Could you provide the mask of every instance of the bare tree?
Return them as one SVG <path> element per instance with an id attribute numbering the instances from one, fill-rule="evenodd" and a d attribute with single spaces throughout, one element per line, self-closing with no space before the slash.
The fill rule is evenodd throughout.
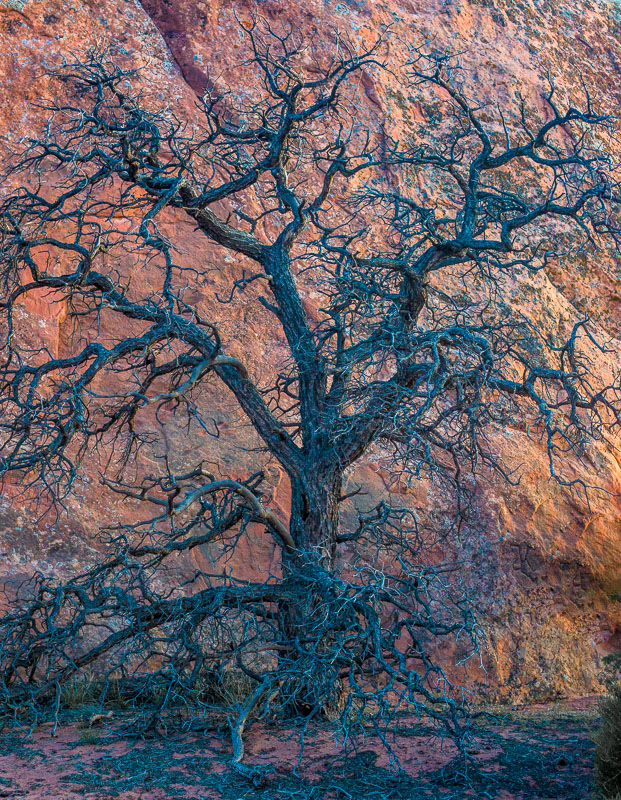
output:
<path id="1" fill-rule="evenodd" d="M 145 509 L 140 516 L 107 530 L 110 556 L 69 582 L 36 575 L 0 621 L 1 689 L 6 718 L 31 722 L 59 701 L 63 685 L 96 664 L 105 689 L 115 680 L 132 683 L 144 728 L 169 724 L 173 713 L 187 724 L 214 707 L 224 676 L 235 674 L 248 688 L 228 712 L 237 761 L 243 756 L 242 733 L 249 717 L 283 714 L 306 719 L 335 707 L 345 731 L 373 720 L 380 727 L 400 708 L 425 712 L 460 739 L 467 708 L 434 656 L 437 640 L 473 636 L 474 622 L 467 594 L 449 577 L 454 567 L 427 558 L 423 521 L 388 500 L 358 512 L 358 525 L 343 524 L 344 478 L 370 448 L 411 481 L 430 477 L 454 488 L 454 520 L 460 521 L 461 487 L 481 464 L 511 476 L 490 444 L 489 431 L 519 420 L 547 447 L 551 474 L 566 486 L 578 482 L 562 472 L 563 457 L 606 435 L 621 419 L 618 379 L 593 376 L 583 345 L 598 346 L 584 319 L 560 342 L 551 342 L 502 297 L 503 280 L 546 267 L 554 256 L 618 243 L 619 192 L 606 142 L 614 133 L 612 118 L 595 111 L 586 92 L 582 108 L 562 107 L 550 82 L 543 118 L 518 99 L 505 109 L 484 108 L 468 97 L 466 74 L 456 58 L 413 48 L 402 88 L 404 101 L 424 111 L 407 142 L 371 134 L 356 87 L 363 73 L 382 69 L 379 44 L 360 55 L 341 40 L 330 63 L 315 61 L 293 38 L 256 23 L 248 35 L 255 95 L 213 89 L 205 95 L 191 124 L 154 109 L 131 87 L 135 76 L 101 53 L 59 71 L 77 100 L 53 107 L 45 135 L 28 143 L 9 176 L 23 185 L 5 197 L 0 208 L 0 305 L 3 333 L 0 373 L 0 473 L 20 474 L 25 491 L 46 492 L 60 504 L 71 491 L 86 453 L 102 450 L 105 486 Z M 270 508 L 259 454 L 256 473 L 235 477 L 203 462 L 178 469 L 162 456 L 160 474 L 131 476 L 140 446 L 154 447 L 163 409 L 185 418 L 189 437 L 210 437 L 201 404 L 206 392 L 230 392 L 271 458 L 280 464 L 291 486 L 291 509 L 287 519 Z M 236 266 L 217 266 L 220 304 L 241 294 L 267 311 L 288 350 L 275 375 L 231 355 L 217 315 L 208 320 L 186 294 L 208 267 L 183 265 L 160 223 L 164 210 L 175 209 Z M 171 564 L 175 555 L 210 543 L 230 555 L 243 535 L 271 537 L 280 553 L 280 572 L 261 582 L 199 571 L 181 580 Z M 71 352 L 62 357 L 24 344 L 17 312 L 24 297 L 44 290 L 49 302 L 63 302 L 78 323 Z M 149 272 L 148 288 L 130 279 L 140 265 Z"/>

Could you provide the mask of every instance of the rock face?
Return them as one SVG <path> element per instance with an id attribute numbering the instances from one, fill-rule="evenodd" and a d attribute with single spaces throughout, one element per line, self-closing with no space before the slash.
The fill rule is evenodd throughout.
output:
<path id="1" fill-rule="evenodd" d="M 385 57 L 403 61 L 409 42 L 432 38 L 440 46 L 450 45 L 463 52 L 464 65 L 472 69 L 483 100 L 501 103 L 517 84 L 531 103 L 540 103 L 541 75 L 548 71 L 558 79 L 559 89 L 571 91 L 582 83 L 607 108 L 615 112 L 621 98 L 621 5 L 615 0 L 544 0 L 348 0 L 344 2 L 256 0 L 208 0 L 90 0 L 31 2 L 27 0 L 0 0 L 0 75 L 5 99 L 0 112 L 0 147 L 5 154 L 41 125 L 46 113 L 36 105 L 59 89 L 45 74 L 45 66 L 93 46 L 113 44 L 129 63 L 144 68 L 141 79 L 154 99 L 174 105 L 177 115 L 191 117 L 194 103 L 211 81 L 234 80 L 234 67 L 243 54 L 243 22 L 260 13 L 275 24 L 293 24 L 315 49 L 329 49 L 336 29 L 366 43 L 388 24 Z M 550 480 L 542 448 L 518 430 L 497 431 L 497 439 L 521 474 L 519 486 L 511 487 L 489 477 L 481 482 L 478 499 L 481 535 L 470 547 L 472 592 L 482 600 L 481 624 L 488 647 L 484 656 L 485 672 L 472 666 L 466 680 L 482 691 L 515 700 L 597 692 L 601 655 L 621 647 L 621 612 L 615 596 L 621 589 L 621 454 L 612 448 L 593 447 L 575 467 L 576 475 L 604 487 L 608 493 L 592 493 L 590 505 Z M 80 495 L 71 502 L 68 517 L 36 519 L 22 510 L 7 486 L 0 501 L 0 570 L 12 578 L 27 574 L 33 566 L 65 574 L 88 560 L 98 527 L 127 513 L 120 503 L 102 494 L 92 471 L 84 473 Z M 602 339 L 611 340 L 611 355 L 597 355 L 604 370 L 621 354 L 621 288 L 618 259 L 597 260 L 587 256 L 561 261 L 526 287 L 517 283 L 508 289 L 544 330 L 552 329 L 559 319 L 568 325 L 586 312 L 598 323 Z M 236 348 L 256 364 L 278 361 L 280 344 L 268 331 L 264 316 L 234 304 L 225 323 L 233 355 Z M 23 309 L 32 336 L 61 353 L 72 331 L 63 311 L 42 298 Z M 244 445 L 252 443 L 247 429 L 222 397 L 209 412 L 229 438 L 219 457 L 237 464 Z M 404 120 L 390 88 L 365 75 L 363 91 L 384 123 L 397 133 Z M 165 222 L 196 259 L 210 256 L 189 225 L 171 215 Z M 367 462 L 354 477 L 374 497 L 387 490 L 378 467 Z M 277 468 L 267 465 L 273 488 L 272 506 L 285 510 L 288 504 L 287 488 Z M 249 543 L 242 560 L 269 569 L 272 552 L 263 545 Z M 169 448 L 183 461 L 186 444 L 171 418 L 167 435 Z M 196 557 L 208 561 L 209 552 Z"/>

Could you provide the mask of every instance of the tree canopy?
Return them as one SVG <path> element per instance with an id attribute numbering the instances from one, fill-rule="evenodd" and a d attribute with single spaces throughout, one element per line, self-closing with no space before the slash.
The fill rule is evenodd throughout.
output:
<path id="1" fill-rule="evenodd" d="M 505 108 L 486 108 L 470 96 L 459 58 L 415 47 L 401 74 L 404 103 L 424 109 L 402 141 L 370 129 L 356 82 L 368 72 L 385 72 L 380 43 L 361 53 L 339 39 L 330 63 L 320 63 L 295 39 L 257 22 L 248 33 L 252 87 L 214 87 L 201 99 L 190 122 L 143 99 L 136 74 L 100 52 L 58 71 L 74 99 L 51 107 L 45 135 L 30 141 L 10 170 L 22 187 L 5 195 L 0 206 L 0 474 L 20 475 L 25 489 L 44 490 L 60 503 L 71 490 L 86 453 L 101 449 L 105 486 L 145 507 L 139 519 L 109 528 L 110 556 L 68 583 L 37 575 L 0 623 L 1 690 L 10 715 L 25 707 L 35 716 L 82 670 L 105 659 L 105 682 L 143 675 L 133 699 L 149 697 L 148 725 L 157 726 L 171 709 L 214 708 L 213 682 L 235 669 L 250 687 L 229 713 L 237 760 L 243 756 L 241 734 L 250 715 L 288 713 L 307 719 L 337 704 L 344 730 L 373 721 L 383 726 L 400 707 L 425 711 L 461 738 L 466 708 L 433 653 L 439 638 L 473 637 L 474 623 L 465 588 L 451 579 L 455 565 L 431 563 L 425 554 L 426 527 L 414 514 L 386 498 L 345 527 L 342 512 L 347 472 L 373 447 L 410 481 L 430 476 L 454 489 L 456 524 L 465 480 L 483 464 L 511 477 L 487 434 L 507 423 L 522 424 L 545 443 L 552 477 L 567 486 L 578 483 L 561 465 L 590 439 L 605 438 L 621 420 L 619 378 L 594 375 L 583 344 L 599 348 L 586 318 L 577 322 L 563 342 L 551 342 L 502 296 L 503 281 L 517 272 L 544 270 L 558 255 L 619 245 L 619 195 L 616 167 L 608 148 L 615 121 L 594 108 L 587 93 L 580 107 L 563 106 L 549 81 L 543 116 L 518 97 Z M 229 391 L 269 454 L 282 467 L 292 490 L 288 517 L 269 507 L 262 468 L 244 476 L 201 461 L 177 470 L 162 456 L 159 473 L 134 476 L 136 450 L 156 442 L 163 408 L 186 416 L 189 437 L 210 435 L 201 403 L 208 391 Z M 287 353 L 276 373 L 233 355 L 216 313 L 210 317 L 187 294 L 208 270 L 216 270 L 220 288 L 214 298 L 224 306 L 241 294 L 267 312 Z M 213 542 L 230 553 L 243 535 L 272 537 L 280 553 L 280 572 L 262 582 L 200 572 L 176 584 L 170 557 Z M 79 324 L 69 352 L 59 355 L 23 344 L 18 311 L 25 296 L 43 291 L 49 302 L 63 302 Z M 189 220 L 228 261 L 181 263 L 175 238 L 164 234 L 160 219 L 171 210 Z M 148 270 L 148 282 L 131 281 L 137 268 Z"/>

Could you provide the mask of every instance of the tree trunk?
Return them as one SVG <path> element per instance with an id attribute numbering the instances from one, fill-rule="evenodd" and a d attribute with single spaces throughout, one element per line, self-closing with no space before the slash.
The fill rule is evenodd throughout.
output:
<path id="1" fill-rule="evenodd" d="M 291 515 L 290 531 L 297 548 L 302 551 L 315 551 L 323 567 L 329 570 L 332 566 L 336 550 L 336 541 L 338 529 L 340 499 L 342 484 L 342 474 L 318 468 L 313 475 L 305 479 L 296 479 L 292 480 Z"/>
<path id="2" fill-rule="evenodd" d="M 309 480 L 292 481 L 292 506 L 290 531 L 299 552 L 284 557 L 283 570 L 289 580 L 291 591 L 290 599 L 282 604 L 279 613 L 279 625 L 283 641 L 289 645 L 282 654 L 281 667 L 292 678 L 286 702 L 290 713 L 294 717 L 320 712 L 332 691 L 321 668 L 320 659 L 308 654 L 313 651 L 316 656 L 330 645 L 330 633 L 326 630 L 324 635 L 326 592 L 326 573 L 334 570 L 342 479 L 342 475 L 326 474 L 318 469 Z"/>

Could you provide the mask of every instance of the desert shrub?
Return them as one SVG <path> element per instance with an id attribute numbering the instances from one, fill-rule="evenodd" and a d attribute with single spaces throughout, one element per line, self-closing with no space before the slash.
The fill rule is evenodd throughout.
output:
<path id="1" fill-rule="evenodd" d="M 601 726 L 596 736 L 596 751 L 595 755 L 596 781 L 601 797 L 607 800 L 619 800 L 621 796 L 621 683 L 610 687 L 609 691 L 600 702 Z"/>
<path id="2" fill-rule="evenodd" d="M 605 685 L 609 690 L 613 687 L 621 683 L 621 651 L 609 654 L 603 658 L 604 666 L 601 677 Z"/>
<path id="3" fill-rule="evenodd" d="M 87 745 L 94 745 L 100 742 L 102 736 L 100 732 L 89 727 L 79 730 L 78 739 L 80 744 Z"/>

